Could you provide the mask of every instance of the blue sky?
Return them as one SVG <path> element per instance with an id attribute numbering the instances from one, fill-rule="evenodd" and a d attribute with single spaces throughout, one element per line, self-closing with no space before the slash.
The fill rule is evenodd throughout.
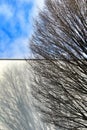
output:
<path id="1" fill-rule="evenodd" d="M 33 30 L 32 31 L 32 26 L 33 20 L 31 19 L 36 17 L 38 13 L 38 8 L 36 7 L 42 8 L 43 6 L 43 0 L 0 0 L 0 59 L 17 58 L 27 58 L 25 57 L 30 56 L 30 58 L 32 58 L 28 48 L 28 44 L 29 38 L 30 37 Z"/>

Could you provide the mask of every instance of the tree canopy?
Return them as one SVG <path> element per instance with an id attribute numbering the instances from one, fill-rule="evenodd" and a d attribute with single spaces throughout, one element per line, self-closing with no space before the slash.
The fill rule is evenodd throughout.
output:
<path id="1" fill-rule="evenodd" d="M 35 75 L 34 82 L 33 84 L 32 82 L 32 94 L 35 98 L 36 99 L 36 103 L 35 105 L 42 114 L 42 119 L 47 122 L 52 124 L 65 130 L 80 130 L 84 128 L 86 128 L 87 130 L 87 0 L 45 0 L 45 2 L 44 9 L 39 13 L 38 18 L 35 22 L 34 29 L 35 30 L 32 36 L 32 38 L 30 42 L 31 49 L 33 53 L 35 58 L 39 60 L 33 62 L 34 77 Z"/>

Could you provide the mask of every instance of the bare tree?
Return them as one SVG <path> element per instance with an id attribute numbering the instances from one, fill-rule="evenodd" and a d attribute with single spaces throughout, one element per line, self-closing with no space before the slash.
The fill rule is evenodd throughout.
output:
<path id="1" fill-rule="evenodd" d="M 36 100 L 36 102 L 35 106 L 41 111 L 43 120 L 54 125 L 67 130 L 82 130 L 83 128 L 87 129 L 87 0 L 46 0 L 45 3 L 44 9 L 39 14 L 38 18 L 35 22 L 34 29 L 35 29 L 34 33 L 30 42 L 31 49 L 36 59 L 40 59 L 33 62 L 33 68 L 35 76 L 34 80 L 35 82 L 32 86 L 32 93 Z"/>
<path id="2" fill-rule="evenodd" d="M 40 121 L 39 114 L 33 109 L 32 100 L 30 94 L 29 85 L 30 79 L 29 81 L 28 74 L 30 73 L 26 73 L 29 71 L 26 68 L 26 64 L 24 65 L 18 66 L 14 66 L 9 69 L 6 70 L 3 75 L 3 79 L 1 79 L 0 88 L 0 121 L 5 129 L 10 130 L 48 130 L 48 127 L 51 130 L 51 127 L 49 127 L 45 124 L 44 124 Z M 0 127 L 1 128 L 2 128 L 1 124 Z"/>

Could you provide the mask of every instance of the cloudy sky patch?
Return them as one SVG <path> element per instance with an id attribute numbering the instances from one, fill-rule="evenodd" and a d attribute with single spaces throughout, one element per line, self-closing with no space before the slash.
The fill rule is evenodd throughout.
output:
<path id="1" fill-rule="evenodd" d="M 28 47 L 28 41 L 32 31 L 32 22 L 33 24 L 32 18 L 35 18 L 37 15 L 38 9 L 37 9 L 38 7 L 41 8 L 43 7 L 43 0 L 0 0 L 0 58 L 2 59 L 17 58 L 21 59 L 25 57 L 25 55 L 29 55 L 31 59 L 31 57 L 28 50 L 27 45 Z"/>

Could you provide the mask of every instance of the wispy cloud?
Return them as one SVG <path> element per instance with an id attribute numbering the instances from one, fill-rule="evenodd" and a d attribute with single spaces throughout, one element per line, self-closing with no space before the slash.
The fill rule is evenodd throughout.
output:
<path id="1" fill-rule="evenodd" d="M 35 2 L 36 6 L 37 6 L 41 8 L 42 8 L 44 4 L 44 0 L 35 0 L 36 4 Z"/>
<path id="2" fill-rule="evenodd" d="M 24 37 L 19 37 L 21 38 L 16 39 L 12 45 L 10 47 L 11 51 L 12 50 L 10 54 L 9 53 L 9 57 L 14 58 L 22 58 L 20 57 L 26 58 L 28 53 L 29 53 L 28 44 L 28 38 Z"/>
<path id="3" fill-rule="evenodd" d="M 29 52 L 28 45 L 28 39 L 25 37 L 21 37 L 17 39 L 15 39 L 13 43 L 9 45 L 9 47 L 5 49 L 6 50 L 2 52 L 4 53 L 1 53 L 1 56 L 4 60 L 5 57 L 13 59 L 14 57 L 16 59 L 27 58 Z"/>
<path id="4" fill-rule="evenodd" d="M 38 8 L 38 7 L 41 8 L 43 7 L 43 1 L 45 0 L 19 0 L 19 3 L 18 0 L 2 0 L 4 1 L 0 1 L 0 58 L 23 58 L 26 56 L 24 55 L 29 55 L 28 46 L 29 45 L 25 44 L 27 42 L 28 44 L 29 36 L 31 35 L 32 29 L 33 18 L 37 16 Z"/>
<path id="5" fill-rule="evenodd" d="M 6 17 L 4 18 L 8 20 L 11 18 L 12 18 L 13 14 L 13 10 L 11 6 L 7 4 L 5 4 L 5 3 L 1 5 L 0 8 L 0 14 L 2 17 Z"/>

